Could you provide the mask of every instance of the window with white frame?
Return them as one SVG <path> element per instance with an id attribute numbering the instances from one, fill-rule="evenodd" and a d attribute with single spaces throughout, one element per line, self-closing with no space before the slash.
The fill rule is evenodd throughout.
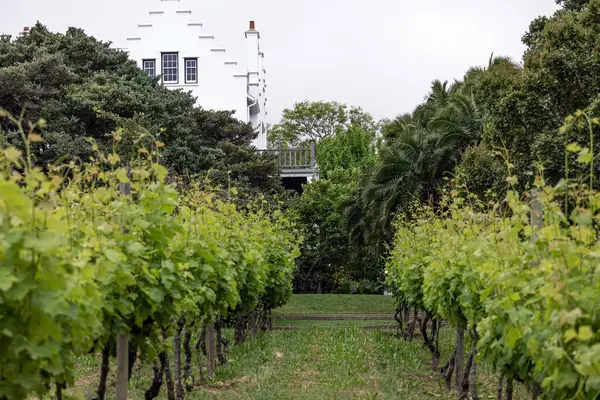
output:
<path id="1" fill-rule="evenodd" d="M 162 78 L 164 83 L 178 83 L 178 53 L 162 53 Z"/>
<path id="2" fill-rule="evenodd" d="M 198 81 L 198 73 L 197 69 L 198 59 L 196 58 L 186 58 L 185 61 L 185 83 L 189 84 L 192 83 L 197 83 Z"/>
<path id="3" fill-rule="evenodd" d="M 142 61 L 144 73 L 145 71 L 149 76 L 154 77 L 156 76 L 156 61 L 153 59 L 146 59 Z"/>

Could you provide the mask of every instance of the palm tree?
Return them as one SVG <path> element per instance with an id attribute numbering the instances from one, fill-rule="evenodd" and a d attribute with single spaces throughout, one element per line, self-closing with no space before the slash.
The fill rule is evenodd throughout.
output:
<path id="1" fill-rule="evenodd" d="M 378 162 L 354 198 L 346 204 L 344 221 L 352 239 L 360 242 L 375 243 L 387 242 L 392 237 L 391 226 L 395 215 L 406 210 L 415 201 L 428 202 L 434 206 L 438 199 L 438 188 L 446 175 L 453 171 L 466 147 L 479 141 L 484 125 L 484 117 L 471 93 L 460 92 L 466 86 L 460 81 L 448 86 L 447 82 L 433 81 L 431 90 L 424 103 L 418 106 L 412 114 L 400 115 L 384 126 L 383 131 L 386 142 L 380 151 Z"/>
<path id="2" fill-rule="evenodd" d="M 427 201 L 435 204 L 436 198 L 436 188 L 441 182 L 446 173 L 454 168 L 456 161 L 454 148 L 450 146 L 439 146 L 437 136 L 429 130 L 417 127 L 408 129 L 381 150 L 378 162 L 362 192 L 361 204 L 362 210 L 362 219 L 360 225 L 356 224 L 357 218 L 357 208 L 348 208 L 346 216 L 348 221 L 354 221 L 354 228 L 356 232 L 357 226 L 366 231 L 363 235 L 366 241 L 375 242 L 391 238 L 391 227 L 394 216 L 400 211 L 404 210 L 415 201 Z"/>
<path id="3" fill-rule="evenodd" d="M 468 145 L 476 144 L 480 140 L 484 125 L 485 118 L 472 95 L 467 95 L 459 93 L 453 95 L 446 107 L 438 111 L 435 117 L 429 122 L 429 128 L 437 133 L 438 138 L 437 145 L 442 147 L 451 146 L 455 147 L 459 153 L 462 153 Z"/>
<path id="4" fill-rule="evenodd" d="M 457 81 L 451 84 L 446 81 L 434 80 L 431 85 L 431 91 L 425 98 L 423 103 L 416 107 L 412 114 L 414 120 L 418 122 L 421 126 L 425 126 L 434 118 L 438 111 L 448 106 L 448 105 L 455 94 L 459 93 L 462 87 L 462 83 Z"/>
<path id="5" fill-rule="evenodd" d="M 381 130 L 384 138 L 389 141 L 392 141 L 408 129 L 416 127 L 420 123 L 415 119 L 414 119 L 412 114 L 407 113 L 396 116 L 396 118 L 390 121 L 386 121 L 383 125 Z"/>

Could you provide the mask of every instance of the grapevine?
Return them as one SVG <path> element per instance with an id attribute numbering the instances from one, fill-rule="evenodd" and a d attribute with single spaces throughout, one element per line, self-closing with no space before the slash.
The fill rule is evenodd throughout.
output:
<path id="1" fill-rule="evenodd" d="M 478 357 L 487 358 L 512 388 L 512 380 L 526 383 L 534 397 L 541 396 L 548 399 L 596 399 L 600 393 L 600 277 L 598 262 L 600 243 L 597 230 L 600 206 L 600 193 L 592 187 L 594 181 L 591 177 L 579 182 L 573 178 L 552 186 L 547 185 L 540 174 L 528 194 L 516 192 L 516 178 L 508 178 L 513 187 L 502 202 L 485 203 L 468 194 L 467 188 L 457 185 L 436 207 L 420 206 L 406 219 L 395 222 L 397 231 L 387 268 L 387 281 L 399 302 L 417 308 L 449 322 L 463 324 L 473 337 L 475 344 L 458 391 L 461 398 L 467 398 L 469 386 L 469 369 Z M 571 143 L 566 151 L 579 153 L 579 162 L 591 167 L 593 157 L 586 157 L 590 150 Z M 576 117 L 569 119 L 563 133 L 575 125 L 576 118 L 586 118 L 591 129 L 591 120 L 583 112 Z M 530 223 L 535 207 L 541 207 L 543 218 L 538 224 Z"/>
<path id="2" fill-rule="evenodd" d="M 117 334 L 126 334 L 130 341 L 130 372 L 136 357 L 141 356 L 144 362 L 154 362 L 155 374 L 165 372 L 170 362 L 165 338 L 184 335 L 187 363 L 182 377 L 178 350 L 174 353 L 178 398 L 184 398 L 183 385 L 189 390 L 191 349 L 188 355 L 192 333 L 199 336 L 204 327 L 229 315 L 236 316 L 258 311 L 265 312 L 284 303 L 291 294 L 291 282 L 300 239 L 292 223 L 279 211 L 268 212 L 255 205 L 240 207 L 232 199 L 224 198 L 204 182 L 174 183 L 160 162 L 161 143 L 155 140 L 153 149 L 140 148 L 138 159 L 125 163 L 114 153 L 106 155 L 97 150 L 94 160 L 79 165 L 74 163 L 44 170 L 32 167 L 30 143 L 42 140 L 43 121 L 24 130 L 22 121 L 4 114 L 19 128 L 26 142 L 26 155 L 11 147 L 0 149 L 0 336 L 0 399 L 24 399 L 33 394 L 42 396 L 53 390 L 59 397 L 62 390 L 74 384 L 75 357 L 90 353 L 102 353 L 103 362 L 97 397 L 103 399 L 106 395 L 106 377 Z M 146 398 L 156 398 L 162 379 L 154 381 Z M 115 149 L 121 140 L 117 131 L 115 136 Z"/>

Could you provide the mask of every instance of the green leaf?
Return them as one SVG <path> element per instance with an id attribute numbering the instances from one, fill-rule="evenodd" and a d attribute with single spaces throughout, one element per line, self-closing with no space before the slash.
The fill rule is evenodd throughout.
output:
<path id="1" fill-rule="evenodd" d="M 592 161 L 593 159 L 593 155 L 588 148 L 583 148 L 579 153 L 579 155 L 577 161 L 585 165 L 589 165 Z"/>
<path id="2" fill-rule="evenodd" d="M 590 326 L 582 326 L 579 328 L 578 339 L 581 341 L 587 341 L 594 337 L 594 334 Z"/>
<path id="3" fill-rule="evenodd" d="M 155 163 L 153 164 L 152 165 L 152 169 L 157 178 L 161 181 L 163 181 L 167 175 L 168 174 L 168 170 L 163 166 L 159 164 Z"/>
<path id="4" fill-rule="evenodd" d="M 4 155 L 8 161 L 19 167 L 20 165 L 20 159 L 22 154 L 21 151 L 14 147 L 9 147 L 4 150 L 3 151 Z"/>
<path id="5" fill-rule="evenodd" d="M 572 340 L 577 337 L 577 332 L 573 329 L 568 329 L 564 334 L 564 339 L 565 343 L 569 343 Z"/>
<path id="6" fill-rule="evenodd" d="M 509 328 L 506 335 L 507 344 L 509 348 L 514 348 L 514 347 L 516 343 L 522 336 L 522 334 L 520 330 L 516 328 Z"/>
<path id="7" fill-rule="evenodd" d="M 581 226 L 589 226 L 593 224 L 593 220 L 591 216 L 587 210 L 575 209 L 571 214 L 571 220 Z"/>
<path id="8" fill-rule="evenodd" d="M 121 184 L 122 183 L 129 183 L 131 182 L 128 176 L 128 171 L 122 168 L 120 168 L 115 171 L 115 175 Z"/>
<path id="9" fill-rule="evenodd" d="M 565 352 L 563 348 L 561 347 L 551 347 L 551 350 L 556 358 L 560 360 L 561 359 L 565 356 Z"/>
<path id="10" fill-rule="evenodd" d="M 559 320 L 562 325 L 567 324 L 573 326 L 576 324 L 578 318 L 580 318 L 583 314 L 581 309 L 580 308 L 576 308 L 574 309 L 569 311 L 563 310 L 560 311 L 559 316 Z"/>
<path id="11" fill-rule="evenodd" d="M 581 151 L 582 150 L 581 146 L 577 143 L 576 142 L 572 142 L 567 146 L 567 150 L 570 152 L 577 153 Z"/>
<path id="12" fill-rule="evenodd" d="M 121 254 L 118 252 L 112 249 L 108 249 L 104 251 L 104 254 L 108 260 L 114 263 L 119 263 L 122 261 Z"/>
<path id="13" fill-rule="evenodd" d="M 134 243 L 130 243 L 127 248 L 128 252 L 134 255 L 139 255 L 143 253 L 145 249 L 144 245 L 138 242 L 132 242 Z"/>

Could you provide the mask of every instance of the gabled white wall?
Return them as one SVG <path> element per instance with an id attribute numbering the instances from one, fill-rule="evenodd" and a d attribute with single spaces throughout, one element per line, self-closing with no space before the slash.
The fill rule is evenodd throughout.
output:
<path id="1" fill-rule="evenodd" d="M 227 50 L 215 44 L 214 36 L 203 29 L 202 21 L 198 20 L 191 9 L 185 7 L 186 1 L 170 0 L 154 0 L 148 3 L 151 8 L 144 20 L 138 21 L 137 27 L 130 36 L 126 38 L 126 49 L 141 68 L 143 59 L 156 59 L 157 76 L 162 73 L 162 52 L 178 52 L 179 80 L 178 84 L 164 83 L 167 88 L 189 90 L 197 100 L 197 105 L 209 110 L 230 110 L 235 112 L 234 117 L 245 122 L 251 122 L 253 127 L 261 131 L 265 118 L 263 102 L 264 94 L 257 96 L 264 88 L 249 84 L 249 78 L 258 80 L 259 56 L 258 31 L 249 35 L 248 46 L 248 58 L 254 53 L 251 75 L 246 65 L 238 65 L 238 61 L 228 58 Z M 185 83 L 185 58 L 198 58 L 198 83 Z M 259 100 L 260 112 L 254 116 L 249 110 L 249 100 L 248 93 Z M 266 148 L 266 133 L 262 133 L 253 144 L 260 149 Z M 240 29 L 240 40 L 243 40 L 243 31 Z"/>

